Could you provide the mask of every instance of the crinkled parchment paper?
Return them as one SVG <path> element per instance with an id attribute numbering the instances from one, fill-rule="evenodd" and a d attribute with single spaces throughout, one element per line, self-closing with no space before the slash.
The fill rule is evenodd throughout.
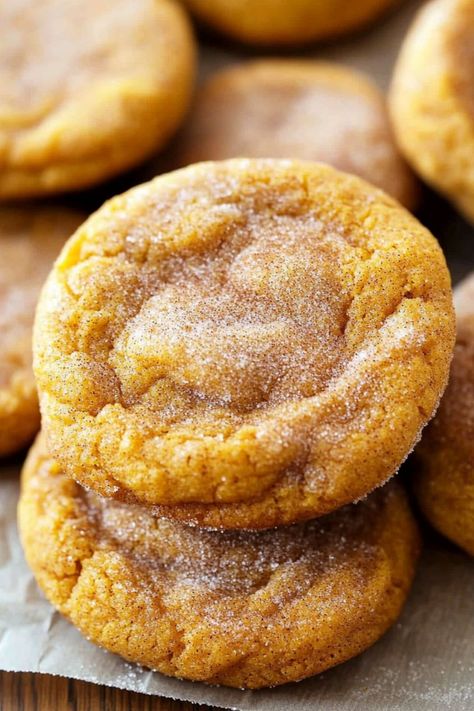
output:
<path id="1" fill-rule="evenodd" d="M 425 550 L 412 594 L 399 623 L 377 644 L 358 658 L 310 680 L 270 690 L 247 692 L 170 679 L 129 664 L 88 642 L 48 604 L 39 591 L 24 561 L 16 530 L 19 466 L 0 466 L 0 669 L 8 671 L 29 671 L 61 675 L 145 693 L 243 710 L 293 711 L 321 709 L 325 711 L 380 711 L 384 709 L 410 711 L 465 711 L 474 709 L 474 561 L 436 537 Z M 419 2 L 408 3 L 377 27 L 362 36 L 303 54 L 346 62 L 371 73 L 382 87 L 386 87 L 400 40 Z M 440 203 L 435 202 L 427 211 L 426 218 L 435 233 L 440 236 L 454 272 L 460 275 L 474 266 L 473 239 L 467 227 Z M 215 47 L 206 49 L 203 58 L 203 72 L 236 59 L 237 55 Z"/>

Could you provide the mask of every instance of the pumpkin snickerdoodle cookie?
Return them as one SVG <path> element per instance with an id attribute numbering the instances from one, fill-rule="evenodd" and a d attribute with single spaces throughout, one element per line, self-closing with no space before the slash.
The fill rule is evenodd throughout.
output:
<path id="1" fill-rule="evenodd" d="M 0 5 L 0 25 L 3 31 L 0 46 L 0 199 L 41 195 L 90 186 L 136 164 L 162 145 L 177 126 L 188 104 L 194 72 L 194 45 L 188 22 L 181 8 L 169 0 L 41 0 L 10 0 Z"/>
<path id="2" fill-rule="evenodd" d="M 474 176 L 472 156 L 474 147 L 474 0 L 434 0 L 422 8 L 404 43 L 396 67 L 390 95 L 391 113 L 400 148 L 417 172 L 436 189 L 445 194 L 464 214 L 469 220 L 474 221 Z"/>
<path id="3" fill-rule="evenodd" d="M 361 180 L 320 164 L 266 160 L 237 160 L 218 163 L 204 163 L 162 176 L 111 200 L 83 224 L 65 247 L 44 288 L 35 324 L 35 367 L 48 446 L 68 475 L 101 494 L 148 504 L 202 504 L 206 526 L 266 527 L 323 514 L 364 495 L 392 475 L 417 441 L 445 386 L 455 336 L 449 276 L 441 250 L 431 234 L 394 200 Z M 223 516 L 221 505 L 232 505 Z"/>
<path id="4" fill-rule="evenodd" d="M 251 62 L 223 69 L 212 76 L 198 93 L 193 111 L 178 144 L 178 158 L 181 165 L 207 160 L 218 160 L 236 157 L 259 158 L 292 158 L 325 162 L 341 170 L 358 175 L 383 189 L 408 207 L 414 207 L 417 195 L 415 179 L 395 145 L 383 97 L 377 88 L 366 76 L 347 67 L 333 63 L 298 60 L 270 60 Z"/>
<path id="5" fill-rule="evenodd" d="M 374 20 L 391 6 L 395 5 L 396 0 L 359 0 L 355 2 L 348 0 L 273 0 L 195 0 L 184 0 L 184 3 L 197 18 L 216 30 L 240 42 L 257 45 L 292 45 L 325 39 L 358 29 Z"/>
<path id="6" fill-rule="evenodd" d="M 19 515 L 20 532 L 28 562 L 47 598 L 81 630 L 90 640 L 133 661 L 172 676 L 244 688 L 258 688 L 302 679 L 342 662 L 372 645 L 397 618 L 411 585 L 419 547 L 417 528 L 402 490 L 394 483 L 372 494 L 368 499 L 312 522 L 265 532 L 214 532 L 196 529 L 154 517 L 148 508 L 119 503 L 88 492 L 62 474 L 57 464 L 47 457 L 40 439 L 30 454 L 24 469 Z"/>
<path id="7" fill-rule="evenodd" d="M 83 219 L 80 215 L 66 209 L 30 206 L 19 208 L 0 208 L 0 438 L 0 457 L 9 454 L 27 444 L 39 429 L 39 409 L 31 362 L 31 335 L 35 308 L 41 287 L 67 237 L 71 235 Z"/>
<path id="8" fill-rule="evenodd" d="M 415 489 L 420 506 L 429 520 L 438 530 L 474 556 L 474 274 L 456 289 L 455 296 L 457 315 L 457 338 L 449 383 L 435 419 L 430 423 L 416 452 L 420 470 L 415 480 Z"/>

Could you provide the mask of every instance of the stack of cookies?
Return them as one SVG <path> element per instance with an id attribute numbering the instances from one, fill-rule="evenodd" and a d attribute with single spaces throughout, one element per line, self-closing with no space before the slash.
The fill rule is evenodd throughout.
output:
<path id="1" fill-rule="evenodd" d="M 346 660 L 374 643 L 399 615 L 413 580 L 419 548 L 417 527 L 401 485 L 389 480 L 412 450 L 436 409 L 447 382 L 455 333 L 450 277 L 437 241 L 403 207 L 414 208 L 420 191 L 407 162 L 473 219 L 474 191 L 469 149 L 474 139 L 470 64 L 474 0 L 435 0 L 421 13 L 402 50 L 389 99 L 396 141 L 383 97 L 368 79 L 353 70 L 325 62 L 261 60 L 221 70 L 204 83 L 169 158 L 173 167 L 189 166 L 155 179 L 109 201 L 89 218 L 62 206 L 21 205 L 0 210 L 0 457 L 25 445 L 39 429 L 38 386 L 43 428 L 25 463 L 18 523 L 27 559 L 48 599 L 92 641 L 130 660 L 169 675 L 248 689 L 299 680 Z M 0 8 L 0 200 L 43 197 L 93 186 L 155 155 L 181 123 L 190 102 L 196 65 L 193 36 L 183 8 L 171 0 L 96 0 L 85 23 L 83 0 L 12 0 Z M 459 291 L 459 326 L 450 389 L 418 452 L 417 496 L 425 513 L 440 530 L 473 554 L 474 292 L 470 281 Z M 204 24 L 248 44 L 287 45 L 333 36 L 363 25 L 392 4 L 392 0 L 343 1 L 335 13 L 333 0 L 184 0 Z M 74 230 L 48 277 L 36 314 L 33 379 L 30 340 L 35 300 L 55 254 Z"/>
<path id="2" fill-rule="evenodd" d="M 417 529 L 401 486 L 392 482 L 382 487 L 408 455 L 437 406 L 446 384 L 454 339 L 454 321 L 449 274 L 441 251 L 433 236 L 393 199 L 364 181 L 319 164 L 285 160 L 241 159 L 195 165 L 160 177 L 109 201 L 79 228 L 63 249 L 42 292 L 35 323 L 34 366 L 40 397 L 43 431 L 25 463 L 19 525 L 27 558 L 46 596 L 91 640 L 128 659 L 170 675 L 252 689 L 301 679 L 350 658 L 377 640 L 399 614 L 413 579 L 419 545 Z"/>

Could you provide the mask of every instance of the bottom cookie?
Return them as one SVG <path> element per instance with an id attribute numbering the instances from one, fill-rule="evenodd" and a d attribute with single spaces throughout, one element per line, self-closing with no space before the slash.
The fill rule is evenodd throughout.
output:
<path id="1" fill-rule="evenodd" d="M 24 468 L 18 522 L 27 559 L 46 597 L 92 641 L 127 659 L 172 676 L 244 688 L 258 688 L 303 679 L 351 658 L 373 644 L 397 618 L 412 583 L 419 547 L 418 532 L 403 491 L 393 482 L 361 502 L 311 522 L 263 532 L 220 532 L 197 529 L 154 517 L 147 509 L 106 500 L 87 492 L 65 476 L 48 456 L 41 436 L 31 450 Z"/>

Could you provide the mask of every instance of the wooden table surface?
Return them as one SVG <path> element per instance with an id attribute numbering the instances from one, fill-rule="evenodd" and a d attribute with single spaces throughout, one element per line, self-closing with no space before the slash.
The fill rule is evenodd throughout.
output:
<path id="1" fill-rule="evenodd" d="M 215 711 L 213 707 L 197 705 L 189 703 L 169 700 L 69 679 L 40 674 L 0 672 L 0 711 Z"/>

